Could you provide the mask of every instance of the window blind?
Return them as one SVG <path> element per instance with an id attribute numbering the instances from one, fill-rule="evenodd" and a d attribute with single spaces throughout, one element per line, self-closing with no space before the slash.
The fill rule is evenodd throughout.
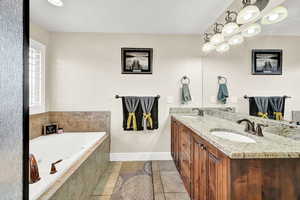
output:
<path id="1" fill-rule="evenodd" d="M 31 45 L 29 51 L 29 88 L 30 106 L 40 106 L 41 104 L 41 83 L 42 79 L 41 75 L 41 57 L 42 52 L 41 50 L 36 48 Z"/>

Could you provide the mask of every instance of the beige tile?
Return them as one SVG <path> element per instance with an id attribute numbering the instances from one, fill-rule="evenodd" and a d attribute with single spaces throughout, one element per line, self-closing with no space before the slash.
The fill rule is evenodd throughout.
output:
<path id="1" fill-rule="evenodd" d="M 164 192 L 162 183 L 160 173 L 159 171 L 153 171 L 153 181 L 154 193 L 162 193 Z"/>
<path id="2" fill-rule="evenodd" d="M 165 172 L 160 172 L 161 176 L 161 178 L 165 194 L 166 193 L 179 193 L 186 192 L 186 191 L 184 187 L 183 183 L 178 173 L 179 172 L 169 172 L 163 171 Z"/>
<path id="3" fill-rule="evenodd" d="M 190 200 L 190 198 L 188 194 L 189 193 L 165 193 L 166 200 Z"/>
<path id="4" fill-rule="evenodd" d="M 152 161 L 152 167 L 153 173 L 155 171 L 159 171 L 159 162 L 161 161 Z"/>
<path id="5" fill-rule="evenodd" d="M 166 200 L 165 197 L 164 193 L 155 193 L 154 196 L 154 200 Z"/>
<path id="6" fill-rule="evenodd" d="M 93 195 L 111 195 L 113 192 L 115 186 L 118 179 L 119 174 L 121 166 L 122 166 L 121 162 L 114 162 L 109 165 L 108 170 L 104 173 L 100 179 L 99 183 L 97 184 L 93 193 Z"/>
<path id="7" fill-rule="evenodd" d="M 92 200 L 109 200 L 112 198 L 109 196 L 93 196 L 89 199 Z"/>
<path id="8" fill-rule="evenodd" d="M 160 171 L 166 171 L 168 172 L 173 171 L 177 171 L 177 169 L 173 161 L 171 160 L 169 161 L 159 161 L 159 167 Z"/>

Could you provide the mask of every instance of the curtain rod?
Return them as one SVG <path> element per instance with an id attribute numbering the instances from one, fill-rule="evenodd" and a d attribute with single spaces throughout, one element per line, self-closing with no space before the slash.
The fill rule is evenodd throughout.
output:
<path id="1" fill-rule="evenodd" d="M 293 98 L 290 96 L 285 95 L 282 97 L 287 98 Z M 246 99 L 249 99 L 250 97 L 246 95 L 244 95 L 245 100 Z"/>
<path id="2" fill-rule="evenodd" d="M 121 98 L 126 96 L 122 96 L 116 95 L 115 96 L 116 99 Z M 160 95 L 158 95 L 154 97 L 160 98 Z"/>

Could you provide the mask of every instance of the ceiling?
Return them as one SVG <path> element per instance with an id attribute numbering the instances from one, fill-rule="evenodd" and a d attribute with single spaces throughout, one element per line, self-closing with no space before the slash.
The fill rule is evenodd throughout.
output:
<path id="1" fill-rule="evenodd" d="M 33 22 L 42 26 L 50 31 L 65 32 L 91 32 L 114 33 L 137 33 L 160 34 L 202 34 L 225 10 L 234 0 L 64 0 L 64 7 L 59 8 L 51 5 L 45 0 L 30 0 L 30 18 Z M 290 0 L 294 2 L 299 0 Z"/>

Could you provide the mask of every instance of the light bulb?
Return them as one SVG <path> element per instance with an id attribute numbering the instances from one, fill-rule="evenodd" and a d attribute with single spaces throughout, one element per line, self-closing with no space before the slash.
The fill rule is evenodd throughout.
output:
<path id="1" fill-rule="evenodd" d="M 213 45 L 209 42 L 208 42 L 204 44 L 202 48 L 202 51 L 205 52 L 210 52 L 216 48 L 217 47 Z"/>
<path id="2" fill-rule="evenodd" d="M 282 21 L 288 17 L 288 10 L 284 7 L 280 6 L 275 8 L 274 9 L 264 16 L 263 17 L 261 21 L 262 24 L 274 24 Z"/>
<path id="3" fill-rule="evenodd" d="M 230 36 L 237 33 L 239 30 L 239 26 L 235 23 L 231 22 L 226 24 L 225 25 L 222 30 L 222 34 L 225 36 Z"/>
<path id="4" fill-rule="evenodd" d="M 247 28 L 242 31 L 242 35 L 245 37 L 252 37 L 259 34 L 261 31 L 261 26 L 259 24 L 256 23 L 249 25 Z"/>
<path id="5" fill-rule="evenodd" d="M 258 7 L 253 5 L 248 5 L 250 6 L 247 6 L 240 11 L 237 17 L 237 23 L 240 24 L 245 24 L 250 22 L 254 20 L 260 15 L 260 11 Z"/>
<path id="6" fill-rule="evenodd" d="M 217 45 L 223 42 L 224 40 L 224 36 L 222 34 L 218 33 L 214 35 L 213 35 L 210 40 L 210 41 L 213 45 Z"/>
<path id="7" fill-rule="evenodd" d="M 63 5 L 63 4 L 62 0 L 48 0 L 49 3 L 53 5 L 58 7 L 62 7 Z"/>
<path id="8" fill-rule="evenodd" d="M 275 14 L 272 14 L 267 17 L 269 21 L 274 21 L 278 19 L 279 18 L 279 14 L 277 13 L 273 13 Z"/>
<path id="9" fill-rule="evenodd" d="M 242 35 L 238 34 L 239 35 L 235 35 L 230 38 L 228 42 L 230 45 L 236 45 L 240 44 L 244 42 L 244 37 Z"/>
<path id="10" fill-rule="evenodd" d="M 216 47 L 216 51 L 220 53 L 223 53 L 229 50 L 230 48 L 229 44 L 227 43 L 224 43 L 220 44 L 220 45 Z"/>

